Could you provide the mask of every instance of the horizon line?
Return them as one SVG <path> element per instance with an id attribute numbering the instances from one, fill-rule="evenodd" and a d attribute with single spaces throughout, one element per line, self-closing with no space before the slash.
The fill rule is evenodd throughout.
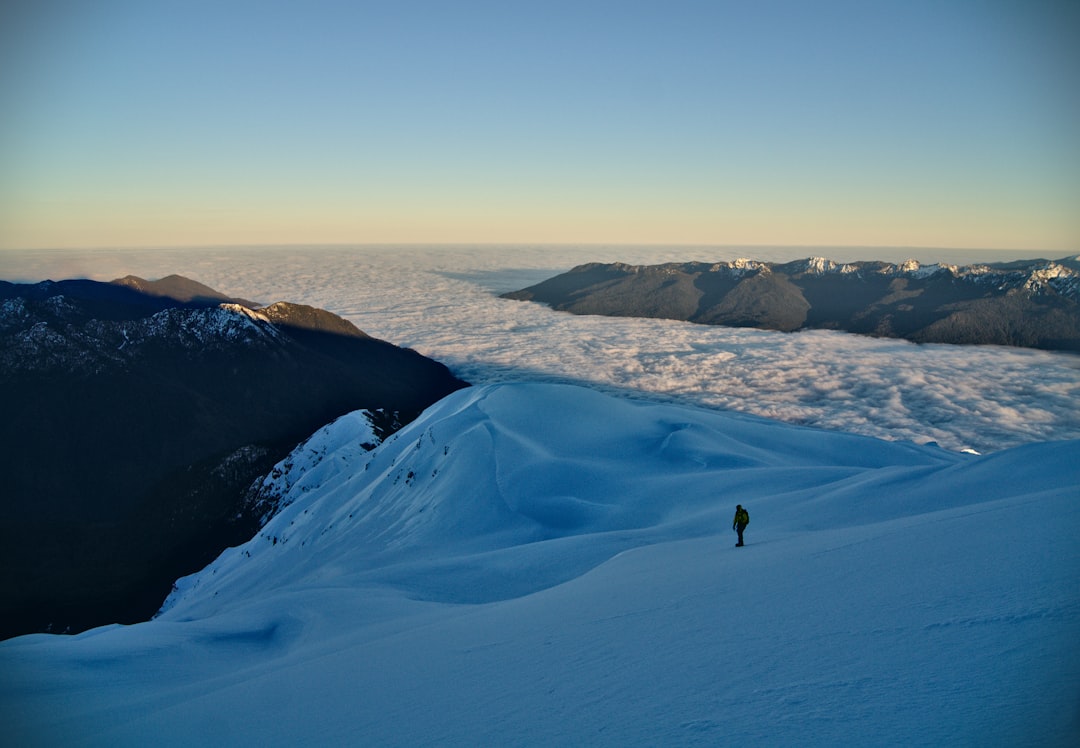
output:
<path id="1" fill-rule="evenodd" d="M 801 243 L 767 243 L 655 242 L 613 242 L 595 241 L 573 242 L 488 241 L 466 242 L 457 241 L 437 242 L 408 241 L 376 242 L 282 242 L 278 243 L 250 242 L 192 244 L 185 243 L 167 244 L 79 245 L 61 246 L 0 247 L 0 252 L 107 251 L 146 251 L 218 249 L 297 248 L 317 249 L 378 248 L 512 248 L 517 247 L 566 249 L 576 247 L 619 248 L 654 248 L 731 249 L 735 248 L 758 249 L 822 249 L 931 250 L 983 252 L 1063 253 L 1067 256 L 1080 254 L 1080 250 L 1073 250 L 1032 247 L 992 247 L 921 244 Z"/>

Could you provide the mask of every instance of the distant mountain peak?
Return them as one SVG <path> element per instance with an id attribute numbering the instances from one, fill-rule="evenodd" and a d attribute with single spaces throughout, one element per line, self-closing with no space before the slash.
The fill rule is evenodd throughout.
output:
<path id="1" fill-rule="evenodd" d="M 739 258 L 725 265 L 729 268 L 738 271 L 758 271 L 768 267 L 766 263 L 746 258 Z"/>
<path id="2" fill-rule="evenodd" d="M 171 299 L 186 304 L 211 305 L 224 302 L 237 303 L 250 308 L 259 307 L 258 303 L 225 295 L 201 283 L 176 274 L 172 274 L 153 281 L 130 275 L 111 281 L 111 284 L 135 290 L 146 295 Z"/>
<path id="3" fill-rule="evenodd" d="M 272 322 L 306 330 L 324 332 L 356 337 L 367 337 L 366 334 L 349 321 L 328 311 L 311 306 L 280 301 L 257 310 Z"/>
<path id="4" fill-rule="evenodd" d="M 806 262 L 806 271 L 821 274 L 835 270 L 838 266 L 834 261 L 821 257 L 811 257 Z"/>

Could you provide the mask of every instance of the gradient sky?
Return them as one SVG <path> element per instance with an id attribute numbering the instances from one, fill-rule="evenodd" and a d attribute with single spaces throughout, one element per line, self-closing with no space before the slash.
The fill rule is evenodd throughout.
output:
<path id="1" fill-rule="evenodd" d="M 411 2 L 83 0 L 9 0 L 0 7 L 0 248 L 286 243 L 488 242 L 872 245 L 1080 250 L 1080 2 L 1029 0 L 658 2 Z"/>

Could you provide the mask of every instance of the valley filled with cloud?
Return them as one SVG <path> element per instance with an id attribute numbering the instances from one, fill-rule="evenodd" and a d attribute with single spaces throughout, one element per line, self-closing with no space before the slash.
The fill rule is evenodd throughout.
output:
<path id="1" fill-rule="evenodd" d="M 1028 443 L 1080 437 L 1080 359 L 1074 355 L 1005 347 L 928 345 L 823 331 L 788 333 L 706 326 L 666 320 L 578 316 L 553 311 L 543 305 L 499 299 L 498 294 L 528 286 L 588 261 L 646 263 L 733 260 L 740 256 L 769 261 L 784 261 L 821 254 L 838 261 L 873 260 L 968 263 L 1017 259 L 1022 253 L 979 253 L 965 251 L 777 248 L 442 246 L 364 247 L 265 247 L 200 249 L 8 251 L 0 261 L 0 278 L 19 282 L 82 277 L 103 281 L 131 274 L 153 279 L 177 272 L 226 293 L 268 303 L 284 300 L 321 307 L 346 317 L 369 334 L 414 349 L 449 366 L 457 376 L 476 384 L 527 380 L 584 384 L 600 390 L 731 410 L 795 424 L 903 441 L 936 442 L 946 449 L 988 452 Z"/>

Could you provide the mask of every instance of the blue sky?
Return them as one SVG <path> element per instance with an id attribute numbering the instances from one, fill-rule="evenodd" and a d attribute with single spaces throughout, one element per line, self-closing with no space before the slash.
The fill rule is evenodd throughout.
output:
<path id="1" fill-rule="evenodd" d="M 587 2 L 189 2 L 16 0 L 0 9 L 0 248 L 282 243 L 487 242 L 880 245 L 1080 250 L 1080 4 L 1067 2 Z"/>

